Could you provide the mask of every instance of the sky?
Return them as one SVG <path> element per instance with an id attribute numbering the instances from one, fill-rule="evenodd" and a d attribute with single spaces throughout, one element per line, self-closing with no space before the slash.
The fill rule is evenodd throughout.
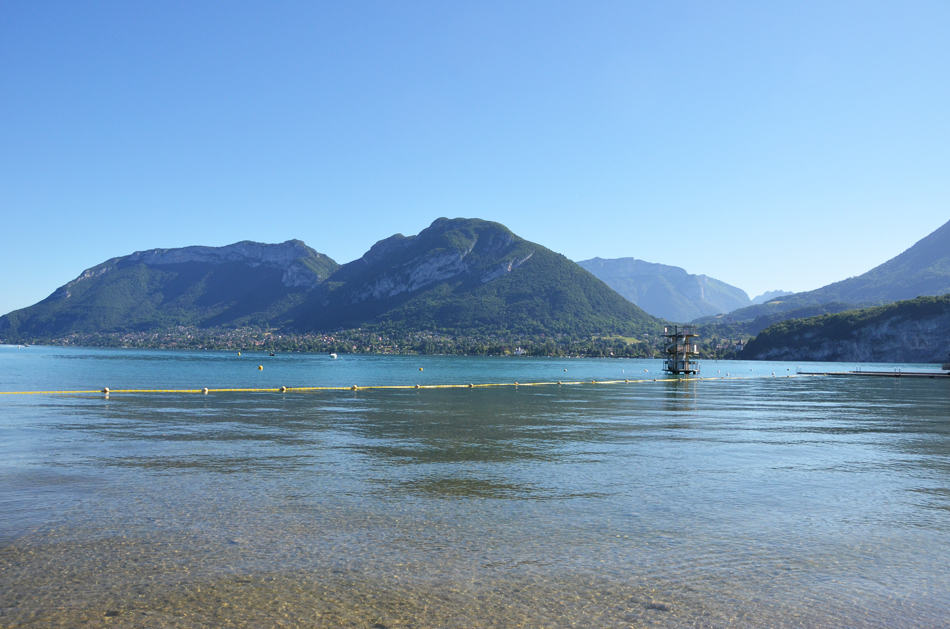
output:
<path id="1" fill-rule="evenodd" d="M 864 272 L 894 256 L 950 220 L 950 7 L 946 0 L 781 2 L 495 1 L 209 2 L 13 2 L 0 2 L 0 313 L 32 305 L 94 264 L 142 249 L 299 239 L 343 264 L 359 257 L 375 242 L 396 233 L 416 234 L 440 216 L 498 220 L 520 236 L 575 259 L 630 257 L 673 265 L 736 285 L 754 296 L 769 289 L 809 290 Z"/>

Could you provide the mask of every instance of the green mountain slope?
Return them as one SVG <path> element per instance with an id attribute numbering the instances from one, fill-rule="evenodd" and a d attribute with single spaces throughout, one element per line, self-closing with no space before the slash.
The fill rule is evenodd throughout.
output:
<path id="1" fill-rule="evenodd" d="M 296 240 L 277 245 L 244 242 L 219 248 L 205 247 L 147 251 L 112 259 L 88 270 L 43 301 L 0 318 L 0 339 L 9 341 L 59 338 L 71 334 L 106 334 L 166 330 L 177 325 L 207 330 L 244 326 L 308 333 L 371 327 L 394 334 L 421 332 L 461 335 L 475 334 L 546 337 L 561 335 L 578 338 L 609 335 L 628 336 L 657 331 L 660 323 L 571 261 L 543 247 L 518 237 L 500 224 L 474 219 L 439 219 L 416 236 L 395 235 L 376 244 L 363 257 L 342 267 Z"/>
<path id="2" fill-rule="evenodd" d="M 693 275 L 678 267 L 647 262 L 633 258 L 608 259 L 594 258 L 577 262 L 620 294 L 652 315 L 672 321 L 687 322 L 702 316 L 729 312 L 751 304 L 749 297 L 743 290 L 716 279 L 703 275 Z"/>
<path id="3" fill-rule="evenodd" d="M 950 294 L 937 297 L 930 296 L 864 309 L 854 310 L 804 319 L 787 320 L 769 327 L 746 345 L 741 357 L 752 359 L 883 362 L 913 362 L 934 363 L 945 361 L 950 353 Z"/>
<path id="4" fill-rule="evenodd" d="M 840 281 L 815 290 L 781 297 L 763 304 L 740 309 L 721 317 L 700 319 L 697 323 L 745 324 L 748 331 L 756 333 L 776 321 L 793 317 L 797 311 L 816 308 L 832 312 L 911 299 L 919 296 L 940 295 L 950 292 L 950 221 L 896 257 L 859 276 Z"/>
<path id="5" fill-rule="evenodd" d="M 264 244 L 246 241 L 223 247 L 193 247 L 149 250 L 111 259 L 85 271 L 76 279 L 61 287 L 43 301 L 0 318 L 0 337 L 10 340 L 60 336 L 75 333 L 141 331 L 180 325 L 204 327 L 268 323 L 300 301 L 339 266 L 336 262 L 299 241 L 290 241 L 280 244 Z"/>
<path id="6" fill-rule="evenodd" d="M 513 234 L 501 224 L 475 219 L 440 219 L 414 237 L 395 235 L 376 244 L 361 258 L 338 269 L 310 301 L 297 309 L 296 324 L 297 329 L 326 329 L 372 325 L 390 329 L 428 329 L 464 333 L 564 334 L 573 335 L 642 333 L 659 325 L 653 318 L 615 293 L 605 284 L 563 256 Z"/>

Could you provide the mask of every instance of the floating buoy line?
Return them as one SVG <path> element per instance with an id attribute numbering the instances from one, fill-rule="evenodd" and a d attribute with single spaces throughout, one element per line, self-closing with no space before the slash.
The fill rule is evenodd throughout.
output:
<path id="1" fill-rule="evenodd" d="M 750 376 L 683 377 L 602 380 L 593 379 L 589 380 L 521 382 L 445 384 L 376 385 L 322 386 L 303 386 L 297 387 L 283 386 L 262 388 L 258 387 L 212 388 L 207 387 L 152 389 L 141 388 L 115 389 L 104 387 L 100 389 L 66 390 L 5 391 L 0 391 L 0 395 L 103 395 L 107 397 L 113 394 L 196 394 L 207 395 L 217 393 L 298 393 L 344 391 L 445 389 L 466 389 L 508 387 L 518 388 L 523 387 L 632 384 L 666 382 L 691 382 L 741 380 L 768 378 L 776 378 L 774 375 Z M 780 377 L 785 378 L 812 376 L 812 374 L 789 374 Z"/>

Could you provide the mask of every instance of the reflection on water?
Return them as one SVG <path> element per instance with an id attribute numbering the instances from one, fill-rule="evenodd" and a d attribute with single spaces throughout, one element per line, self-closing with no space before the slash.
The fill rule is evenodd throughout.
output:
<path id="1" fill-rule="evenodd" d="M 827 378 L 769 379 L 485 389 L 334 392 L 317 394 L 135 395 L 4 400 L 0 468 L 0 626 L 166 626 L 265 625 L 426 627 L 595 626 L 938 626 L 950 615 L 950 425 L 950 386 L 938 381 L 871 381 Z M 448 370 L 462 380 L 474 363 L 482 379 L 485 362 L 440 358 L 425 371 Z M 602 378 L 620 362 L 582 361 L 569 367 Z"/>

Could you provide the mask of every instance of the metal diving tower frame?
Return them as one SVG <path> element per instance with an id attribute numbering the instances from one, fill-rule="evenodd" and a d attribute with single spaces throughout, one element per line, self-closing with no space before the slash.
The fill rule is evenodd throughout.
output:
<path id="1" fill-rule="evenodd" d="M 698 346 L 692 341 L 697 335 L 694 328 L 690 326 L 674 326 L 664 328 L 664 335 L 667 340 L 665 351 L 664 370 L 668 373 L 675 375 L 691 375 L 699 373 Z"/>

